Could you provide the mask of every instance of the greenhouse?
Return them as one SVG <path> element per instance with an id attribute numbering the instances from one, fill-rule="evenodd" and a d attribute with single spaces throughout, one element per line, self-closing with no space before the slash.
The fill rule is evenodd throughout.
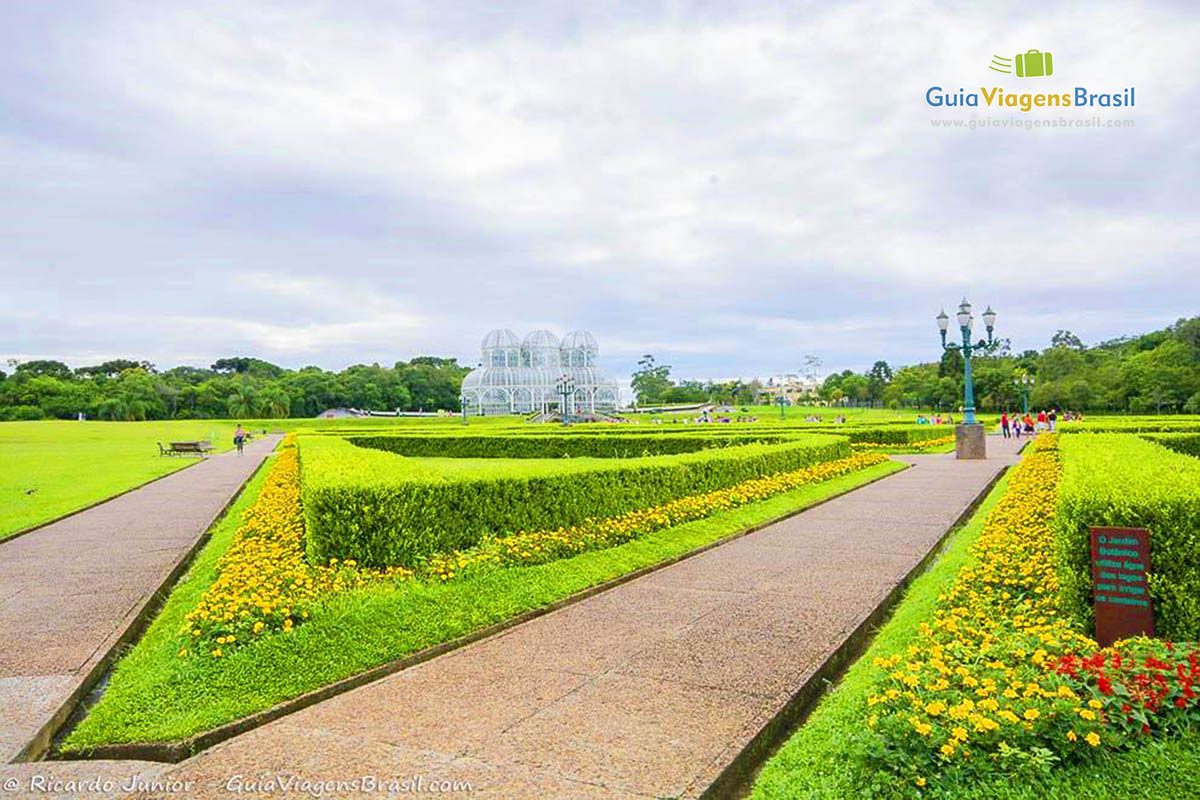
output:
<path id="1" fill-rule="evenodd" d="M 480 366 L 467 375 L 462 383 L 461 402 L 466 413 L 477 415 L 520 414 L 538 412 L 561 411 L 564 384 L 567 390 L 567 415 L 613 411 L 620 401 L 617 381 L 598 366 L 598 347 L 595 337 L 587 331 L 571 331 L 560 342 L 554 334 L 545 330 L 534 331 L 520 341 L 512 330 L 498 329 L 489 332 L 482 340 Z"/>

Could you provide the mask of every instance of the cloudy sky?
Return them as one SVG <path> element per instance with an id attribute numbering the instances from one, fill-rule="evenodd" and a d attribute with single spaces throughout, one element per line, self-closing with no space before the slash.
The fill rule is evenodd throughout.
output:
<path id="1" fill-rule="evenodd" d="M 1000 311 L 999 331 L 1019 349 L 1044 346 L 1058 327 L 1094 342 L 1200 313 L 1199 222 L 1200 11 L 1191 3 L 877 3 L 587 2 L 64 2 L 0 2 L 0 358 L 56 357 L 76 366 L 111 357 L 148 358 L 163 367 L 246 353 L 285 365 L 334 367 L 439 353 L 475 362 L 480 338 L 491 327 L 593 330 L 608 367 L 626 376 L 640 353 L 651 352 L 684 377 L 753 376 L 795 370 L 810 352 L 831 368 L 865 369 L 878 357 L 899 364 L 938 356 L 933 316 L 963 296 Z M 929 108 L 924 94 L 931 87 L 1105 93 L 1136 86 L 1134 109 L 1017 110 Z M 1122 128 L 934 128 L 933 120 L 1092 119 L 1132 123 Z M 991 55 L 1010 56 L 1033 48 L 1053 52 L 1054 76 L 1022 79 L 989 71 Z"/>

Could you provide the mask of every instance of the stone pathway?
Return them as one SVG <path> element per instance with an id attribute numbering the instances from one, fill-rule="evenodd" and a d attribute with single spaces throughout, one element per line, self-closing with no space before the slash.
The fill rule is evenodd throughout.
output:
<path id="1" fill-rule="evenodd" d="M 367 777 L 469 782 L 469 797 L 641 798 L 698 796 L 706 789 L 926 555 L 1002 467 L 1016 462 L 1018 443 L 989 436 L 990 460 L 958 463 L 952 456 L 902 456 L 916 467 L 730 543 L 249 732 L 182 763 L 152 773 L 190 783 L 189 796 L 228 797 L 233 777 L 293 776 L 308 781 L 344 781 Z M 348 788 L 325 796 L 357 796 Z"/>
<path id="2" fill-rule="evenodd" d="M 103 662 L 111 648 L 120 641 L 152 596 L 188 555 L 208 527 L 279 440 L 279 436 L 267 436 L 249 444 L 243 457 L 233 452 L 213 457 L 103 504 L 0 545 L 0 764 L 11 760 L 36 737 Z"/>

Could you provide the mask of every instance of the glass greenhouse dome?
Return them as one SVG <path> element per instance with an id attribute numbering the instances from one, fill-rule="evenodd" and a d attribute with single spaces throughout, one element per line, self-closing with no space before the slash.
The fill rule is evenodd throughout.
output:
<path id="1" fill-rule="evenodd" d="M 598 366 L 598 345 L 594 336 L 586 331 L 572 331 L 561 341 L 548 330 L 536 330 L 520 341 L 512 330 L 496 329 L 486 334 L 482 340 L 480 366 L 464 378 L 461 393 L 462 406 L 467 413 L 476 415 L 521 414 L 562 410 L 558 381 L 566 376 L 573 382 L 574 390 L 567 400 L 567 414 L 603 412 L 615 409 L 620 401 L 617 381 Z"/>

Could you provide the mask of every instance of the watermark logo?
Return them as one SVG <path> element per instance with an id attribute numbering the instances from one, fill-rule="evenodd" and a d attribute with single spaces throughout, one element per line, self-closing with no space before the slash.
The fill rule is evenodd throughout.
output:
<path id="1" fill-rule="evenodd" d="M 1036 87 L 1044 91 L 1010 91 L 1000 86 L 980 86 L 976 92 L 964 87 L 946 90 L 942 85 L 930 86 L 925 95 L 926 105 L 937 108 L 971 107 L 1002 110 L 1013 109 L 1025 114 L 1041 109 L 1131 108 L 1135 106 L 1135 87 L 1129 86 L 1095 92 L 1084 86 L 1058 87 L 1052 82 Z M 989 70 L 1018 78 L 1049 78 L 1055 74 L 1052 52 L 1030 49 L 1010 57 L 993 54 Z"/>
<path id="2" fill-rule="evenodd" d="M 1017 77 L 1025 78 L 1034 77 L 1050 77 L 1053 73 L 1053 64 L 1052 53 L 1031 49 L 1024 53 L 1019 53 L 1013 58 L 995 55 L 991 58 L 990 70 L 1013 75 L 1015 65 L 1015 73 Z"/>

